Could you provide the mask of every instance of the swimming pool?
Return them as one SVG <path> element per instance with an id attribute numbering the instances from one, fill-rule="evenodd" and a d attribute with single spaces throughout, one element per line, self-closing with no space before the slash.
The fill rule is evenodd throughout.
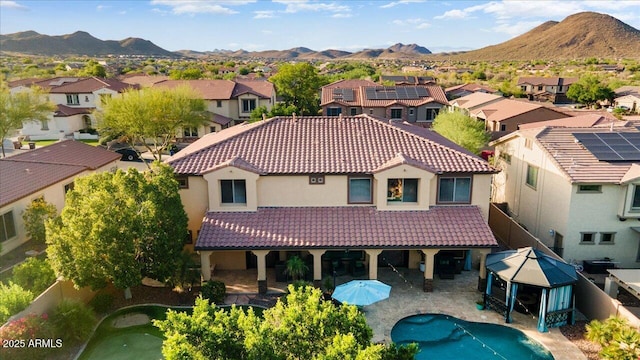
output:
<path id="1" fill-rule="evenodd" d="M 423 314 L 406 317 L 395 324 L 391 332 L 392 341 L 399 344 L 417 343 L 421 350 L 415 359 L 419 360 L 434 359 L 472 359 L 476 360 L 495 359 L 521 359 L 554 360 L 552 354 L 540 344 L 517 329 L 495 324 L 469 322 L 446 315 L 438 314 Z"/>

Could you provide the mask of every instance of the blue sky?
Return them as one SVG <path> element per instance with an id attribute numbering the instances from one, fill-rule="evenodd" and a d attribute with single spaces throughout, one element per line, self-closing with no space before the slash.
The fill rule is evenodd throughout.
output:
<path id="1" fill-rule="evenodd" d="M 49 35 L 69 34 L 79 30 L 85 31 L 102 40 L 121 40 L 131 36 L 148 40 L 165 49 L 173 51 L 186 49 L 200 51 L 219 49 L 279 50 L 302 46 L 315 50 L 336 49 L 355 51 L 365 48 L 384 48 L 399 42 L 406 44 L 414 43 L 426 47 L 434 52 L 475 49 L 503 42 L 523 33 L 548 20 L 560 21 L 569 15 L 583 11 L 594 11 L 611 15 L 640 30 L 640 1 L 573 1 L 555 0 L 517 1 L 513 0 L 487 1 L 369 0 L 336 1 L 314 0 L 172 0 L 104 1 L 0 0 L 0 34 L 6 34 L 30 30 Z"/>

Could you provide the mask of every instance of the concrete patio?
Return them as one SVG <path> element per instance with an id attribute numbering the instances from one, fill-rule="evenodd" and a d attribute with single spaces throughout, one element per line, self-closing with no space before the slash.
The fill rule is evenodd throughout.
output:
<path id="1" fill-rule="evenodd" d="M 397 269 L 379 268 L 378 279 L 392 286 L 389 299 L 365 307 L 364 311 L 368 324 L 373 330 L 373 343 L 391 343 L 390 333 L 393 327 L 398 321 L 405 317 L 418 314 L 433 313 L 446 314 L 468 321 L 492 323 L 509 326 L 520 330 L 546 347 L 553 355 L 556 360 L 573 360 L 586 359 L 583 353 L 556 328 L 552 328 L 546 333 L 539 333 L 536 329 L 537 315 L 523 314 L 513 311 L 513 323 L 505 324 L 504 319 L 500 314 L 489 310 L 478 310 L 475 305 L 476 301 L 481 299 L 481 293 L 477 291 L 478 270 L 464 271 L 452 280 L 434 279 L 434 291 L 429 293 L 422 292 L 422 274 L 417 270 L 402 268 Z M 215 270 L 212 279 L 224 281 L 228 289 L 227 303 L 245 304 L 250 302 L 253 297 L 257 296 L 257 273 L 255 269 L 243 271 L 235 271 Z M 274 294 L 284 292 L 287 284 L 275 282 L 275 274 L 272 269 L 268 269 L 268 292 Z M 336 286 L 354 279 L 349 276 L 336 277 Z"/>

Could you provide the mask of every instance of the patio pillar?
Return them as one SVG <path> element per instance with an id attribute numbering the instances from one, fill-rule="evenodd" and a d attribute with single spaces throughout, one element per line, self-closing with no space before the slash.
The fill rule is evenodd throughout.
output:
<path id="1" fill-rule="evenodd" d="M 609 276 L 605 278 L 604 288 L 604 292 L 608 294 L 611 298 L 615 299 L 617 298 L 618 288 L 618 283 L 615 281 Z"/>
<path id="2" fill-rule="evenodd" d="M 478 291 L 484 292 L 486 288 L 487 284 L 486 259 L 487 255 L 491 253 L 491 249 L 478 249 L 478 250 L 480 254 L 479 277 L 478 282 L 478 288 L 477 286 Z"/>
<path id="3" fill-rule="evenodd" d="M 433 282 L 435 262 L 435 256 L 441 249 L 421 249 L 425 256 L 425 269 L 423 275 L 423 292 L 433 292 Z"/>
<path id="4" fill-rule="evenodd" d="M 211 272 L 210 257 L 212 253 L 212 251 L 200 251 L 201 265 L 201 270 L 202 280 L 205 281 L 209 281 L 211 278 Z"/>
<path id="5" fill-rule="evenodd" d="M 365 250 L 365 252 L 369 257 L 369 279 L 371 280 L 375 280 L 377 279 L 378 257 L 378 255 L 383 251 L 380 249 L 369 249 Z"/>
<path id="6" fill-rule="evenodd" d="M 309 250 L 309 252 L 313 257 L 313 284 L 315 288 L 320 288 L 322 280 L 322 256 L 327 250 Z"/>
<path id="7" fill-rule="evenodd" d="M 266 256 L 269 252 L 269 250 L 251 250 L 257 257 L 257 271 L 258 293 L 263 294 L 267 292 L 267 285 L 266 262 Z"/>

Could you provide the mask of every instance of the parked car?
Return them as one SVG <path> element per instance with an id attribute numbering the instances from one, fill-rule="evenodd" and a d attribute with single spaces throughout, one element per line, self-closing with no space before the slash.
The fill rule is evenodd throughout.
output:
<path id="1" fill-rule="evenodd" d="M 121 160 L 122 161 L 132 161 L 141 162 L 143 161 L 135 150 L 128 148 L 124 148 L 122 149 L 118 149 L 114 151 L 122 155 Z"/>

